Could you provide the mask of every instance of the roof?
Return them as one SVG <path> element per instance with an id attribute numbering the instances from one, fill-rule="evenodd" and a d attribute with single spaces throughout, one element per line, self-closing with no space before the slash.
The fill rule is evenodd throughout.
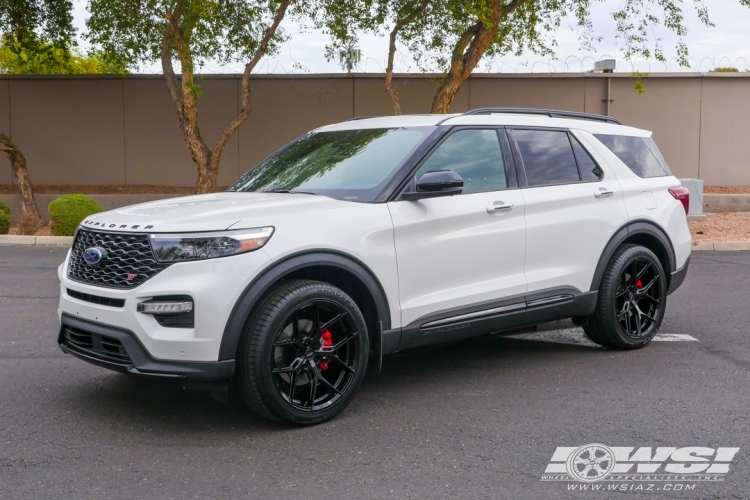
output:
<path id="1" fill-rule="evenodd" d="M 587 119 L 585 114 L 575 118 L 561 117 L 567 112 L 560 112 L 541 110 L 506 109 L 499 113 L 485 112 L 488 114 L 442 114 L 408 115 L 377 117 L 360 117 L 343 122 L 322 127 L 315 131 L 326 131 L 405 127 L 434 126 L 440 125 L 451 126 L 481 125 L 502 126 L 528 126 L 561 128 L 582 130 L 595 134 L 609 134 L 650 137 L 652 132 L 605 121 L 608 117 L 599 117 L 593 114 Z M 529 114 L 523 112 L 527 110 Z"/>

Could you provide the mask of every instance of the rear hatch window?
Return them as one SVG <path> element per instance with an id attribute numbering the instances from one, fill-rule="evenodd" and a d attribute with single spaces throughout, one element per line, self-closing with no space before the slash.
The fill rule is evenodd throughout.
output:
<path id="1" fill-rule="evenodd" d="M 595 137 L 600 141 L 609 149 L 638 176 L 644 178 L 659 177 L 671 175 L 671 172 L 659 150 L 652 138 L 648 138 L 628 136 L 596 134 Z"/>

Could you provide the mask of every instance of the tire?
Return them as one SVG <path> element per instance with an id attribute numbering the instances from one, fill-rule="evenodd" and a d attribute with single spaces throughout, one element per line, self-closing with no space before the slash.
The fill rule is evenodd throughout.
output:
<path id="1" fill-rule="evenodd" d="M 349 404 L 364 377 L 367 365 L 369 345 L 366 323 L 356 303 L 343 291 L 327 283 L 304 280 L 295 280 L 284 283 L 270 293 L 256 311 L 243 335 L 238 352 L 236 385 L 243 398 L 253 411 L 270 420 L 300 426 L 317 424 L 333 418 Z"/>
<path id="2" fill-rule="evenodd" d="M 640 245 L 624 245 L 617 252 L 607 266 L 600 285 L 595 312 L 587 318 L 583 325 L 586 335 L 595 343 L 613 349 L 627 350 L 641 348 L 648 344 L 657 333 L 662 322 L 666 305 L 667 291 L 666 274 L 660 261 L 652 251 Z"/>

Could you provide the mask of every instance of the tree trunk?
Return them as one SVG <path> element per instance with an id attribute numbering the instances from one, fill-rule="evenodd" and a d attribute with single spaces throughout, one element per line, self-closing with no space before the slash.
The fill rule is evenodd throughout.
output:
<path id="1" fill-rule="evenodd" d="M 453 99 L 460 89 L 462 85 L 468 78 L 492 43 L 499 30 L 501 22 L 506 17 L 516 10 L 520 4 L 528 2 L 532 0 L 512 0 L 506 4 L 504 0 L 492 0 L 492 13 L 488 21 L 480 21 L 467 29 L 458 40 L 452 54 L 450 68 L 433 98 L 431 113 L 443 114 L 448 112 Z"/>
<path id="2" fill-rule="evenodd" d="M 0 151 L 5 152 L 10 161 L 15 181 L 18 188 L 20 197 L 22 214 L 19 223 L 20 234 L 33 235 L 44 223 L 39 213 L 33 193 L 32 187 L 25 157 L 13 142 L 5 134 L 0 134 Z"/>
<path id="3" fill-rule="evenodd" d="M 430 0 L 426 0 L 408 15 L 397 21 L 393 29 L 390 34 L 389 41 L 388 61 L 386 71 L 385 87 L 393 106 L 395 115 L 401 115 L 401 109 L 397 93 L 392 84 L 393 69 L 394 63 L 394 59 L 396 48 L 396 41 L 398 33 L 402 28 L 412 22 L 425 11 L 429 4 Z"/>
<path id="4" fill-rule="evenodd" d="M 198 126 L 197 98 L 193 72 L 193 64 L 189 38 L 183 34 L 190 31 L 181 29 L 180 24 L 182 14 L 179 8 L 168 17 L 169 21 L 163 37 L 161 54 L 163 73 L 171 96 L 177 110 L 181 130 L 198 169 L 198 177 L 195 193 L 202 194 L 214 192 L 216 188 L 221 157 L 228 141 L 241 124 L 249 117 L 252 112 L 249 81 L 251 72 L 260 60 L 267 52 L 269 44 L 276 32 L 292 0 L 282 0 L 279 6 L 272 24 L 267 29 L 252 59 L 245 67 L 241 83 L 242 93 L 242 110 L 229 124 L 222 133 L 213 149 L 206 144 L 201 135 Z M 175 74 L 172 63 L 172 54 L 173 46 L 181 63 L 181 81 Z"/>

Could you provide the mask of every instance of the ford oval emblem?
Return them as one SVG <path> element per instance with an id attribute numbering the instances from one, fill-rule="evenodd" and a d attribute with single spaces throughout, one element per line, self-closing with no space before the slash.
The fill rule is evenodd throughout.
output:
<path id="1" fill-rule="evenodd" d="M 92 247 L 85 250 L 83 256 L 84 261 L 89 265 L 96 265 L 106 258 L 107 253 L 106 249 L 99 247 Z"/>

